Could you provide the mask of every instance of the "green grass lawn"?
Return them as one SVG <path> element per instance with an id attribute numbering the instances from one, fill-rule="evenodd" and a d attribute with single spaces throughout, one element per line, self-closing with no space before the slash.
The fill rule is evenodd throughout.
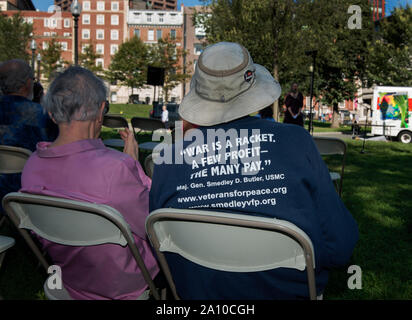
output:
<path id="1" fill-rule="evenodd" d="M 140 104 L 111 104 L 110 106 L 109 113 L 112 114 L 122 115 L 124 117 L 129 121 L 130 121 L 132 117 L 149 117 L 149 113 L 152 109 L 152 105 Z"/>
<path id="2" fill-rule="evenodd" d="M 360 238 L 348 267 L 331 271 L 329 283 L 324 294 L 324 299 L 412 299 L 412 144 L 406 145 L 396 142 L 375 142 L 367 141 L 365 147 L 366 153 L 360 154 L 363 141 L 347 140 L 348 147 L 343 186 L 343 201 L 358 223 Z M 6 225 L 0 230 L 1 234 L 14 237 L 18 243 L 8 251 L 0 273 L 0 294 L 6 299 L 44 299 L 42 285 L 47 276 L 44 270 L 37 266 L 37 261 L 13 227 Z M 346 272 L 349 265 L 358 265 L 362 270 L 362 290 L 350 290 L 347 286 L 347 281 L 350 275 Z M 331 170 L 337 170 L 339 166 L 339 157 L 325 157 L 326 162 Z M 131 116 L 135 105 L 115 106 L 115 107 Z M 117 133 L 104 128 L 102 138 L 114 137 Z M 143 134 L 137 136 L 139 143 L 150 140 L 150 135 Z M 138 111 L 143 113 L 143 107 Z"/>

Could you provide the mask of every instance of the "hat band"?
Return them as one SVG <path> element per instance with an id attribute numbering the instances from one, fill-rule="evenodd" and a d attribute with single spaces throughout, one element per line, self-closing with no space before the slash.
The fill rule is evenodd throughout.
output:
<path id="1" fill-rule="evenodd" d="M 243 62 L 237 67 L 233 69 L 229 70 L 213 70 L 207 67 L 203 64 L 203 55 L 199 56 L 198 66 L 200 70 L 209 75 L 217 77 L 222 77 L 229 76 L 241 71 L 247 67 L 249 63 L 249 55 L 247 50 L 242 46 L 241 46 L 244 58 Z"/>

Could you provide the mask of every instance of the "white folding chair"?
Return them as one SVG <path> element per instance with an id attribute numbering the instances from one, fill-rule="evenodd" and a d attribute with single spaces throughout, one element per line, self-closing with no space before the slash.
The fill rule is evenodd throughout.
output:
<path id="1" fill-rule="evenodd" d="M 4 236 L 0 236 L 0 268 L 1 268 L 6 252 L 6 250 L 10 248 L 15 244 L 15 240 L 12 238 Z M 0 295 L 0 299 L 2 299 L 1 297 Z"/>
<path id="2" fill-rule="evenodd" d="M 22 172 L 25 164 L 28 159 L 32 153 L 30 150 L 24 148 L 16 147 L 12 146 L 0 145 L 0 174 L 14 174 Z M 2 226 L 5 220 L 5 216 L 0 218 L 0 227 Z"/>
<path id="3" fill-rule="evenodd" d="M 298 269 L 302 271 L 306 268 L 307 272 L 309 293 L 312 300 L 316 300 L 315 263 L 313 246 L 308 236 L 300 229 L 293 224 L 286 221 L 268 218 L 218 212 L 190 210 L 168 208 L 153 211 L 146 220 L 146 230 L 153 247 L 157 254 L 160 264 L 172 290 L 175 300 L 179 298 L 169 267 L 163 252 L 173 252 L 199 265 L 217 270 L 235 272 L 247 272 L 271 270 L 282 267 Z"/>
<path id="4" fill-rule="evenodd" d="M 26 229 L 31 230 L 41 237 L 48 240 L 59 244 L 71 246 L 90 246 L 109 243 L 128 246 L 132 253 L 155 299 L 159 300 L 160 296 L 153 282 L 136 245 L 129 226 L 120 213 L 114 208 L 104 205 L 70 200 L 59 198 L 20 193 L 8 193 L 3 200 L 3 206 L 7 214 L 36 256 L 47 272 L 49 265 L 28 233 Z M 52 292 L 48 289 L 45 293 L 52 298 L 67 297 L 63 292 Z"/>
<path id="5" fill-rule="evenodd" d="M 330 172 L 330 176 L 335 185 L 336 189 L 341 197 L 342 192 L 344 171 L 345 167 L 346 153 L 347 147 L 346 142 L 338 138 L 324 137 L 314 136 L 313 139 L 317 147 L 319 152 L 322 156 L 329 155 L 342 155 L 342 163 L 340 172 Z"/>

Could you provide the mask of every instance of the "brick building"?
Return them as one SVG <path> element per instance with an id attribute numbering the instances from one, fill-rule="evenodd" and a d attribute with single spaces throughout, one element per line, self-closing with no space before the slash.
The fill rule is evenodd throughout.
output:
<path id="1" fill-rule="evenodd" d="M 64 11 L 70 11 L 72 2 L 72 0 L 56 0 L 54 1 L 56 6 L 60 6 L 63 12 Z"/>
<path id="2" fill-rule="evenodd" d="M 177 10 L 177 0 L 153 0 L 149 1 L 151 2 L 152 9 L 157 10 Z"/>
<path id="3" fill-rule="evenodd" d="M 102 65 L 105 69 L 109 67 L 111 61 L 111 57 L 116 53 L 119 47 L 127 38 L 127 21 L 126 17 L 128 6 L 128 1 L 124 0 L 112 0 L 100 1 L 80 0 L 82 7 L 82 12 L 79 21 L 79 52 L 89 45 L 93 45 L 95 52 L 103 56 L 96 61 L 98 65 Z"/>
<path id="4" fill-rule="evenodd" d="M 18 13 L 22 16 L 26 23 L 32 24 L 33 28 L 33 33 L 37 46 L 36 56 L 42 49 L 46 49 L 53 38 L 60 43 L 62 50 L 61 61 L 73 61 L 73 19 L 71 14 L 67 12 L 53 12 L 27 11 L 15 11 L 11 10 L 3 13 L 9 16 L 12 16 Z M 37 65 L 35 69 L 37 71 Z"/>
<path id="5" fill-rule="evenodd" d="M 31 0 L 10 0 L 4 1 L 6 0 L 0 0 L 0 11 L 17 10 L 35 10 L 35 6 L 33 4 Z"/>

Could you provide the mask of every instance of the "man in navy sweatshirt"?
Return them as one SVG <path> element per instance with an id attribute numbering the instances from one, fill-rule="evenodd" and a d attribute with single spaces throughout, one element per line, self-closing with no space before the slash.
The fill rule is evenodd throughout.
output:
<path id="1" fill-rule="evenodd" d="M 150 196 L 150 211 L 162 208 L 170 208 L 209 210 L 282 219 L 295 224 L 309 236 L 314 248 L 317 295 L 322 295 L 328 280 L 328 273 L 331 268 L 343 266 L 348 263 L 358 238 L 357 224 L 335 191 L 329 172 L 308 132 L 302 127 L 263 120 L 249 115 L 262 109 L 277 100 L 281 92 L 280 86 L 265 68 L 254 63 L 248 51 L 238 44 L 222 42 L 207 47 L 199 58 L 191 84 L 191 90 L 181 103 L 179 112 L 186 125 L 193 129 L 186 132 L 182 147 L 176 146 L 161 153 L 164 160 L 167 154 L 173 158 L 155 167 Z M 307 272 L 288 268 L 278 268 L 266 271 L 239 273 L 213 270 L 199 265 L 173 253 L 165 253 L 179 295 L 183 299 L 308 299 Z"/>

